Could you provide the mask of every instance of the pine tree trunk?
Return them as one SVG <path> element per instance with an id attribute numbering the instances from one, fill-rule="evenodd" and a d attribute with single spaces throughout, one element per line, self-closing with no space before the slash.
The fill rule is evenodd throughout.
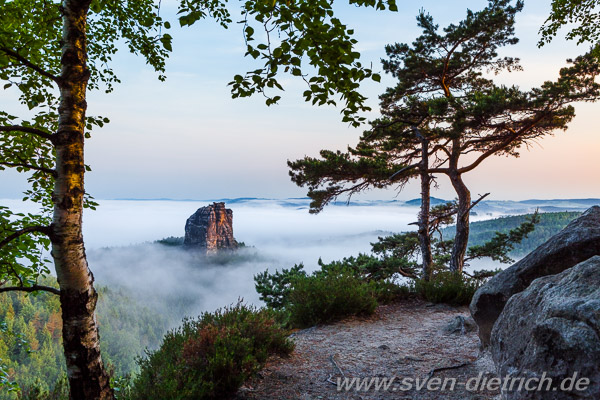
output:
<path id="1" fill-rule="evenodd" d="M 462 273 L 464 265 L 464 260 L 467 249 L 469 236 L 469 215 L 471 203 L 471 195 L 461 176 L 458 172 L 451 172 L 449 175 L 451 182 L 458 196 L 458 203 L 456 221 L 456 233 L 450 261 L 450 270 L 454 272 L 458 272 Z"/>
<path id="2" fill-rule="evenodd" d="M 430 206 L 430 192 L 431 178 L 428 171 L 429 167 L 429 158 L 428 154 L 429 146 L 428 140 L 421 136 L 422 144 L 421 164 L 419 168 L 420 172 L 421 188 L 421 208 L 419 216 L 418 228 L 418 232 L 420 243 L 422 259 L 423 280 L 429 281 L 431 277 L 432 255 L 431 244 L 431 240 L 429 232 Z"/>
<path id="3" fill-rule="evenodd" d="M 98 330 L 95 314 L 97 295 L 93 285 L 93 276 L 88 268 L 82 234 L 82 221 L 84 190 L 84 138 L 87 84 L 89 79 L 89 71 L 86 65 L 87 58 L 85 38 L 87 13 L 91 1 L 64 0 L 63 5 L 62 69 L 60 79 L 60 97 L 58 130 L 53 141 L 56 149 L 56 164 L 57 176 L 53 195 L 54 211 L 51 240 L 53 257 L 61 293 L 60 297 L 63 325 L 63 344 L 70 387 L 71 400 L 115 399 L 109 383 L 109 378 L 104 368 L 100 354 Z"/>

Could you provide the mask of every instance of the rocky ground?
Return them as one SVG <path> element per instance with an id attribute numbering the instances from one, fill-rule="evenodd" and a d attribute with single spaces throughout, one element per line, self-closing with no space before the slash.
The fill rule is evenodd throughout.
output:
<path id="1" fill-rule="evenodd" d="M 467 307 L 457 308 L 444 305 L 435 305 L 415 300 L 379 307 L 375 315 L 367 318 L 352 318 L 335 324 L 315 327 L 293 333 L 296 350 L 289 358 L 271 360 L 259 376 L 241 389 L 238 396 L 239 400 L 336 399 L 461 399 L 497 399 L 499 391 L 467 391 L 465 385 L 469 379 L 482 374 L 483 378 L 495 377 L 492 364 L 488 357 L 480 356 L 478 335 L 460 322 L 454 333 L 447 333 L 450 321 L 461 322 L 456 316 L 468 317 Z M 395 378 L 389 390 L 374 390 L 373 386 L 369 389 L 338 391 L 337 378 L 373 378 Z M 446 380 L 446 390 L 438 389 L 446 378 L 456 378 L 454 390 L 449 390 L 452 380 Z M 402 383 L 404 379 L 412 379 L 412 389 Z M 425 383 L 425 387 L 417 390 L 416 385 Z M 427 385 L 439 390 L 427 391 Z"/>

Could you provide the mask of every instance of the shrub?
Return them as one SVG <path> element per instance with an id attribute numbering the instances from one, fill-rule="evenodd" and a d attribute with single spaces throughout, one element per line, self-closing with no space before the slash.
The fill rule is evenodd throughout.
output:
<path id="1" fill-rule="evenodd" d="M 405 299 L 413 295 L 413 291 L 411 287 L 407 284 L 397 284 L 393 282 L 387 281 L 375 281 L 376 298 L 379 304 L 388 304 L 398 300 Z"/>
<path id="2" fill-rule="evenodd" d="M 339 261 L 334 261 L 327 264 L 320 259 L 318 263 L 324 273 L 331 268 L 348 268 L 365 280 L 370 281 L 381 281 L 394 278 L 399 275 L 399 271 L 410 271 L 411 276 L 416 263 L 409 261 L 405 258 L 390 256 L 377 257 L 373 255 L 367 255 L 361 253 L 357 256 L 346 257 Z"/>
<path id="3" fill-rule="evenodd" d="M 292 282 L 292 289 L 289 293 L 289 303 L 287 307 L 289 312 L 290 324 L 295 327 L 306 327 L 338 320 L 347 316 L 372 314 L 377 306 L 377 291 L 375 282 L 366 282 L 356 275 L 352 270 L 342 267 L 330 268 L 326 272 L 318 271 L 310 276 L 298 276 Z"/>
<path id="4" fill-rule="evenodd" d="M 435 274 L 430 281 L 420 280 L 415 280 L 413 285 L 415 293 L 428 301 L 435 303 L 444 303 L 454 305 L 469 305 L 475 292 L 479 287 L 481 281 L 459 274 L 447 271 L 443 271 Z"/>
<path id="5" fill-rule="evenodd" d="M 282 269 L 280 273 L 277 269 L 272 275 L 267 270 L 254 276 L 255 287 L 260 296 L 260 300 L 264 301 L 267 306 L 274 309 L 282 309 L 288 301 L 289 295 L 292 289 L 291 286 L 294 279 L 301 276 L 307 276 L 302 263 L 294 265 L 291 269 Z"/>
<path id="6" fill-rule="evenodd" d="M 133 383 L 131 399 L 197 400 L 208 399 L 225 399 L 232 398 L 243 383 L 261 369 L 269 356 L 274 354 L 287 355 L 293 350 L 293 344 L 287 336 L 287 332 L 276 324 L 272 312 L 240 304 L 221 309 L 213 313 L 205 313 L 196 320 L 185 319 L 182 326 L 167 333 L 159 350 L 147 353 L 147 357 L 139 360 L 140 373 Z"/>

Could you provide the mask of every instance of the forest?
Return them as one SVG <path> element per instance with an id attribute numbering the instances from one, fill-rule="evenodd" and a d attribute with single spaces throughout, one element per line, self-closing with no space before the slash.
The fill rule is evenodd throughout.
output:
<path id="1" fill-rule="evenodd" d="M 62 321 L 59 302 L 56 297 L 46 293 L 33 294 L 19 293 L 9 293 L 0 297 L 0 318 L 3 323 L 0 338 L 0 355 L 3 381 L 6 386 L 0 392 L 0 399 L 15 399 L 19 398 L 34 399 L 46 393 L 50 393 L 58 386 L 60 392 L 60 383 L 66 384 L 66 375 L 61 330 Z M 121 291 L 99 287 L 98 322 L 103 332 L 101 344 L 105 361 L 113 376 L 119 377 L 134 373 L 137 369 L 136 358 L 143 355 L 145 349 L 154 349 L 158 347 L 168 326 L 166 318 L 154 310 L 144 306 Z M 56 286 L 56 281 L 47 277 L 46 284 Z"/>
<path id="2" fill-rule="evenodd" d="M 519 258 L 531 252 L 541 244 L 545 242 L 563 228 L 570 222 L 582 213 L 577 212 L 539 213 L 540 221 L 535 225 L 535 230 L 514 247 L 510 254 L 514 257 Z M 469 242 L 469 246 L 480 245 L 491 239 L 495 232 L 500 232 L 505 233 L 523 223 L 531 214 L 520 215 L 504 217 L 471 223 Z M 452 235 L 454 231 L 452 227 L 447 227 L 442 234 L 446 235 Z"/>

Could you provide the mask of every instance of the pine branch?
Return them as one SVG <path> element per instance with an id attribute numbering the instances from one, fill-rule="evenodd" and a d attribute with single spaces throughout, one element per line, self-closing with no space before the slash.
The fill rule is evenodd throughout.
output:
<path id="1" fill-rule="evenodd" d="M 465 258 L 465 262 L 485 257 L 489 257 L 496 261 L 504 263 L 510 263 L 514 261 L 507 255 L 513 250 L 515 245 L 522 242 L 531 232 L 535 230 L 535 226 L 539 221 L 538 209 L 534 214 L 519 226 L 511 230 L 507 233 L 496 232 L 492 238 L 483 244 L 470 247 Z"/>
<path id="2" fill-rule="evenodd" d="M 485 193 L 487 194 L 482 195 L 478 200 L 474 201 L 471 205 L 465 212 L 465 213 L 469 213 L 475 206 L 485 198 L 491 194 L 489 193 Z"/>
<path id="3" fill-rule="evenodd" d="M 517 131 L 511 128 L 505 128 L 511 132 L 503 141 L 486 152 L 479 157 L 470 165 L 459 169 L 459 173 L 463 173 L 468 172 L 474 169 L 479 165 L 486 159 L 513 144 L 516 139 L 523 135 L 537 126 L 547 115 L 547 110 L 545 110 L 534 118 L 532 120 L 529 124 Z"/>
<path id="4" fill-rule="evenodd" d="M 397 171 L 389 177 L 389 180 L 391 180 L 398 175 L 404 172 L 417 167 L 420 165 L 418 164 L 413 164 L 408 166 L 407 166 Z"/>

